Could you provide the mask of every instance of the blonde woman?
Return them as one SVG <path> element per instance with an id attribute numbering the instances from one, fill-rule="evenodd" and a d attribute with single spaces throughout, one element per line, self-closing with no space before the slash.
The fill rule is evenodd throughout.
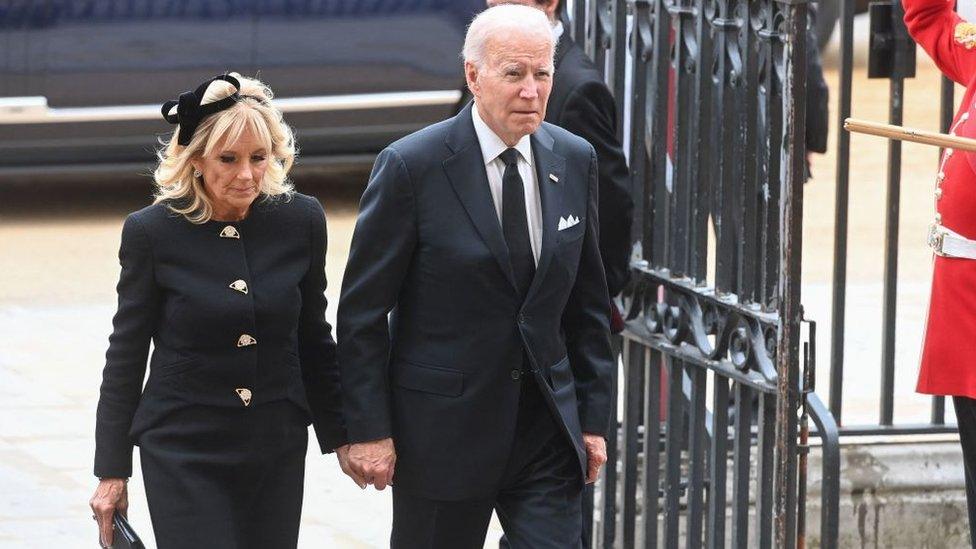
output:
<path id="1" fill-rule="evenodd" d="M 344 470 L 346 450 L 334 340 L 326 320 L 325 277 L 326 226 L 323 209 L 316 199 L 293 192 L 286 178 L 295 156 L 294 136 L 273 103 L 271 90 L 261 82 L 232 73 L 217 77 L 163 105 L 163 117 L 178 127 L 158 155 L 156 203 L 125 218 L 119 255 L 122 269 L 117 289 L 119 300 L 109 344 L 97 412 L 94 474 L 101 479 L 91 502 L 103 547 L 112 544 L 112 515 L 127 509 L 126 479 L 132 474 L 132 445 L 138 445 L 152 523 L 158 548 L 294 547 L 297 542 L 302 499 L 308 423 L 313 423 L 322 452 L 337 450 Z M 147 383 L 143 385 L 150 342 L 154 343 Z"/>

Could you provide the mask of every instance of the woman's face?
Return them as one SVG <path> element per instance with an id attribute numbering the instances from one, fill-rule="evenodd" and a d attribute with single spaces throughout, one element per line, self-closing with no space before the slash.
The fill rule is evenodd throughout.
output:
<path id="1" fill-rule="evenodd" d="M 260 184 L 266 170 L 269 152 L 261 141 L 257 139 L 252 130 L 248 126 L 233 144 L 220 143 L 214 149 L 211 155 L 193 161 L 194 168 L 201 173 L 204 187 L 214 206 L 214 217 L 221 220 L 241 219 L 246 216 L 248 209 L 259 193 Z"/>

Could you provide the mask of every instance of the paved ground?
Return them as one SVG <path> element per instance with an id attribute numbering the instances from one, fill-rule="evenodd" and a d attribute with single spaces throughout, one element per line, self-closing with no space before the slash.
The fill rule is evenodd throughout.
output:
<path id="1" fill-rule="evenodd" d="M 119 229 L 124 214 L 147 203 L 148 187 L 137 182 L 124 188 L 101 186 L 70 189 L 0 190 L 0 547 L 23 547 L 30 535 L 34 546 L 91 547 L 95 533 L 86 503 L 94 486 L 91 470 L 94 411 L 104 352 L 114 307 Z M 859 135 L 853 139 L 848 307 L 847 371 L 844 395 L 848 424 L 876 421 L 880 370 L 881 272 L 883 243 L 884 141 Z M 923 243 L 925 227 L 931 217 L 936 150 L 918 145 L 906 145 L 902 200 L 896 417 L 900 421 L 925 420 L 929 401 L 912 393 L 929 281 L 930 258 Z M 364 493 L 342 476 L 333 458 L 309 455 L 302 547 L 381 547 L 387 541 L 390 518 L 389 493 Z M 826 401 L 830 290 L 834 201 L 834 158 L 829 156 L 814 158 L 814 180 L 806 186 L 806 220 L 804 234 L 804 300 L 808 316 L 821 322 L 819 392 Z M 329 298 L 335 303 L 354 219 L 356 186 L 319 180 L 313 190 L 324 203 L 329 215 Z M 906 124 L 936 130 L 938 76 L 920 51 L 918 77 L 907 85 Z M 886 120 L 887 81 L 868 81 L 862 77 L 867 61 L 864 44 L 857 49 L 854 117 Z M 142 533 L 150 533 L 139 473 L 131 482 L 133 520 Z M 826 63 L 832 85 L 836 83 L 836 46 L 827 52 Z"/>

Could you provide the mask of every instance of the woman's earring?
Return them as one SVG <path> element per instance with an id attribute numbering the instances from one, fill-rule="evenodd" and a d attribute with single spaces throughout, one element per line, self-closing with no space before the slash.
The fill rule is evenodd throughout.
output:
<path id="1" fill-rule="evenodd" d="M 202 172 L 198 170 L 194 170 L 193 172 L 193 176 L 197 178 L 199 178 L 202 176 Z"/>

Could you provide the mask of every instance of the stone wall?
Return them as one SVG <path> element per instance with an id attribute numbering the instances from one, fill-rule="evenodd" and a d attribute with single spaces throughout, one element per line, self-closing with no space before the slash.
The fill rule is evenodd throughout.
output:
<path id="1" fill-rule="evenodd" d="M 842 444 L 840 480 L 840 548 L 870 548 L 943 549 L 969 547 L 964 471 L 959 441 L 926 442 L 916 441 L 902 443 Z M 807 508 L 809 547 L 820 547 L 820 496 L 821 463 L 819 448 L 811 449 L 810 460 Z"/>

